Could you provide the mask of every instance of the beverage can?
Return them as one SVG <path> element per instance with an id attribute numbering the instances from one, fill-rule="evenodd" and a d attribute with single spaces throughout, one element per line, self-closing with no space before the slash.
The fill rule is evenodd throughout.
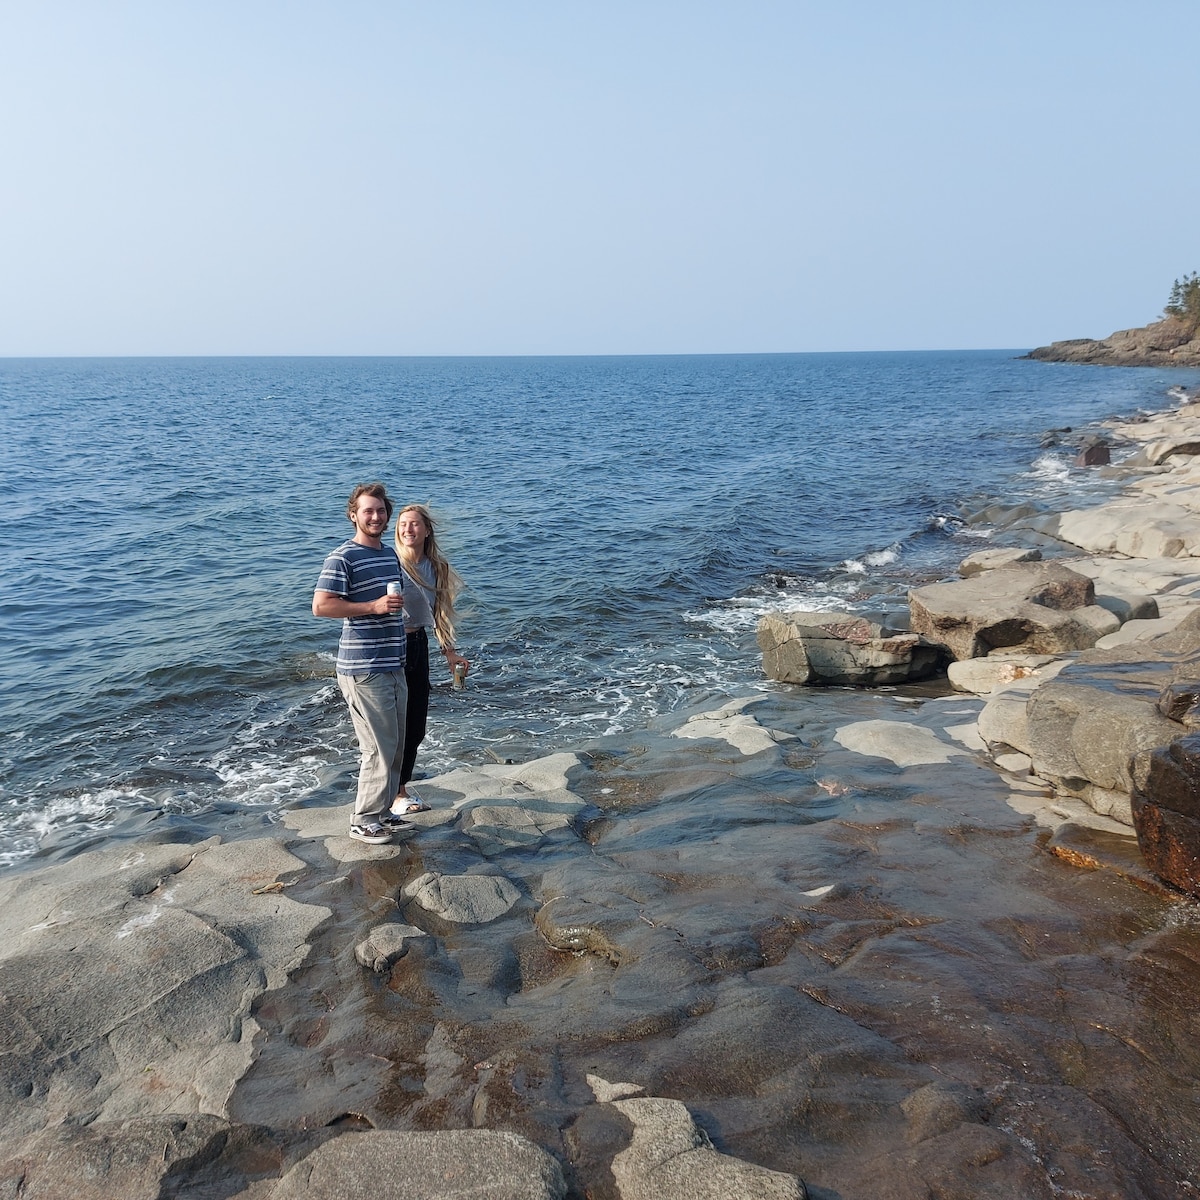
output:
<path id="1" fill-rule="evenodd" d="M 453 672 L 452 685 L 454 689 L 460 690 L 464 687 L 466 674 L 466 666 L 462 663 L 456 663 Z"/>
<path id="2" fill-rule="evenodd" d="M 401 581 L 392 581 L 387 584 L 387 595 L 401 595 L 403 590 L 403 585 Z"/>

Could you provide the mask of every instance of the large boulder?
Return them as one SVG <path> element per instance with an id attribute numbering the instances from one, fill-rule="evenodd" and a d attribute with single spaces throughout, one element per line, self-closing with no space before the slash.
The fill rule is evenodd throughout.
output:
<path id="1" fill-rule="evenodd" d="M 763 654 L 763 668 L 768 677 L 781 682 L 800 684 L 819 683 L 877 686 L 921 679 L 933 674 L 941 664 L 941 652 L 916 633 L 895 631 L 869 619 L 842 613 L 795 612 L 766 614 L 760 621 L 756 635 Z"/>
<path id="2" fill-rule="evenodd" d="M 909 592 L 911 630 L 942 646 L 957 660 L 981 657 L 998 650 L 1053 655 L 1092 647 L 1098 638 L 1120 627 L 1120 619 L 1094 603 L 1095 593 L 1092 580 L 1055 562 L 1027 562 L 989 571 L 956 581 L 929 585 Z"/>
<path id="3" fill-rule="evenodd" d="M 1190 733 L 1165 746 L 1139 755 L 1134 764 L 1135 787 L 1132 796 L 1132 815 L 1140 849 L 1150 869 L 1160 878 L 1200 899 L 1200 733 Z"/>
<path id="4" fill-rule="evenodd" d="M 1087 651 L 1028 696 L 1021 749 L 1030 755 L 1035 773 L 1062 790 L 1082 797 L 1098 809 L 1130 822 L 1132 817 L 1113 797 L 1127 796 L 1134 790 L 1135 760 L 1180 738 L 1189 728 L 1173 717 L 1189 711 L 1188 688 L 1200 674 L 1200 621 L 1188 617 L 1176 630 L 1149 641 Z"/>

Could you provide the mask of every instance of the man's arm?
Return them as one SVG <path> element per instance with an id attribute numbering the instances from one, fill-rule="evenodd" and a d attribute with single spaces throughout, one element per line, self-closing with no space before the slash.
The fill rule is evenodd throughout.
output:
<path id="1" fill-rule="evenodd" d="M 313 596 L 312 611 L 314 616 L 340 619 L 397 613 L 403 610 L 403 597 L 399 595 L 384 595 L 373 601 L 359 602 L 349 601 L 333 593 L 317 589 Z"/>

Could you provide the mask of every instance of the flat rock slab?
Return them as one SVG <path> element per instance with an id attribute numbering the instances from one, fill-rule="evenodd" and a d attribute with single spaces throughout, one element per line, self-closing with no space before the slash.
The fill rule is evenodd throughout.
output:
<path id="1" fill-rule="evenodd" d="M 956 690 L 979 695 L 988 695 L 1020 680 L 1043 681 L 1050 678 L 1065 666 L 1068 660 L 1047 655 L 1017 654 L 992 654 L 985 658 L 974 658 L 950 663 L 947 672 L 950 683 Z"/>
<path id="2" fill-rule="evenodd" d="M 487 1130 L 454 1130 L 434 1133 L 416 1133 L 379 1131 L 345 1134 L 318 1148 L 293 1167 L 267 1195 L 267 1200 L 468 1200 L 563 1200 L 567 1191 L 560 1166 L 550 1155 L 517 1134 Z"/>
<path id="3" fill-rule="evenodd" d="M 965 756 L 965 751 L 946 742 L 931 730 L 907 722 L 874 720 L 844 726 L 836 731 L 834 739 L 840 746 L 855 753 L 886 759 L 900 767 L 946 763 L 957 757 Z"/>
<path id="4" fill-rule="evenodd" d="M 1172 558 L 1190 555 L 1200 550 L 1200 520 L 1195 512 L 1181 505 L 1163 501 L 1152 503 L 1142 500 L 1122 500 L 1088 509 L 1065 512 L 1059 515 L 1052 530 L 1054 536 L 1093 554 L 1121 554 L 1133 558 Z"/>
<path id="5" fill-rule="evenodd" d="M 197 1195 L 227 1196 L 260 1175 L 277 1175 L 282 1153 L 280 1139 L 262 1127 L 231 1124 L 207 1113 L 125 1121 L 55 1126 L 28 1138 L 0 1161 L 0 1196 L 36 1200 L 161 1200 L 165 1197 Z"/>
<path id="6" fill-rule="evenodd" d="M 578 806 L 572 805 L 566 809 L 533 800 L 522 802 L 509 801 L 502 804 L 476 804 L 465 813 L 462 820 L 462 829 L 487 857 L 494 857 L 508 850 L 535 849 L 549 836 L 565 833 L 574 836 L 572 819 Z"/>
<path id="7" fill-rule="evenodd" d="M 671 731 L 672 736 L 691 739 L 707 738 L 725 741 L 742 755 L 749 756 L 777 749 L 776 739 L 753 716 L 741 711 L 752 699 L 747 697 L 732 702 L 720 708 L 691 716 L 681 725 Z"/>
<path id="8" fill-rule="evenodd" d="M 1042 557 L 1041 551 L 1034 548 L 1006 547 L 1008 548 L 995 548 L 979 551 L 962 560 L 959 567 L 959 574 L 965 578 L 975 576 L 985 571 L 1003 568 L 1019 563 L 1040 561 Z"/>
<path id="9" fill-rule="evenodd" d="M 0 1126 L 9 1137 L 40 1128 L 48 1119 L 78 1118 L 119 1120 L 170 1113 L 222 1112 L 233 1088 L 254 1060 L 257 1025 L 252 1015 L 253 1002 L 265 991 L 282 986 L 308 953 L 307 938 L 330 914 L 326 908 L 298 903 L 272 888 L 305 868 L 273 838 L 220 845 L 215 839 L 197 846 L 145 844 L 133 851 L 117 846 L 41 870 L 31 878 L 16 873 L 0 881 L 0 1026 L 7 1031 L 0 1063 Z"/>

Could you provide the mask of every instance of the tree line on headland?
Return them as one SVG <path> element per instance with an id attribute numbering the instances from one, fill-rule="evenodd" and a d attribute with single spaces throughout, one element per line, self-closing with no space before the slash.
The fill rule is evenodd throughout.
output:
<path id="1" fill-rule="evenodd" d="M 1026 357 L 1038 360 L 1132 366 L 1200 366 L 1200 274 L 1193 272 L 1174 281 L 1161 319 L 1141 328 L 1118 331 L 1103 339 L 1075 339 L 1057 342 L 1031 351 Z"/>

